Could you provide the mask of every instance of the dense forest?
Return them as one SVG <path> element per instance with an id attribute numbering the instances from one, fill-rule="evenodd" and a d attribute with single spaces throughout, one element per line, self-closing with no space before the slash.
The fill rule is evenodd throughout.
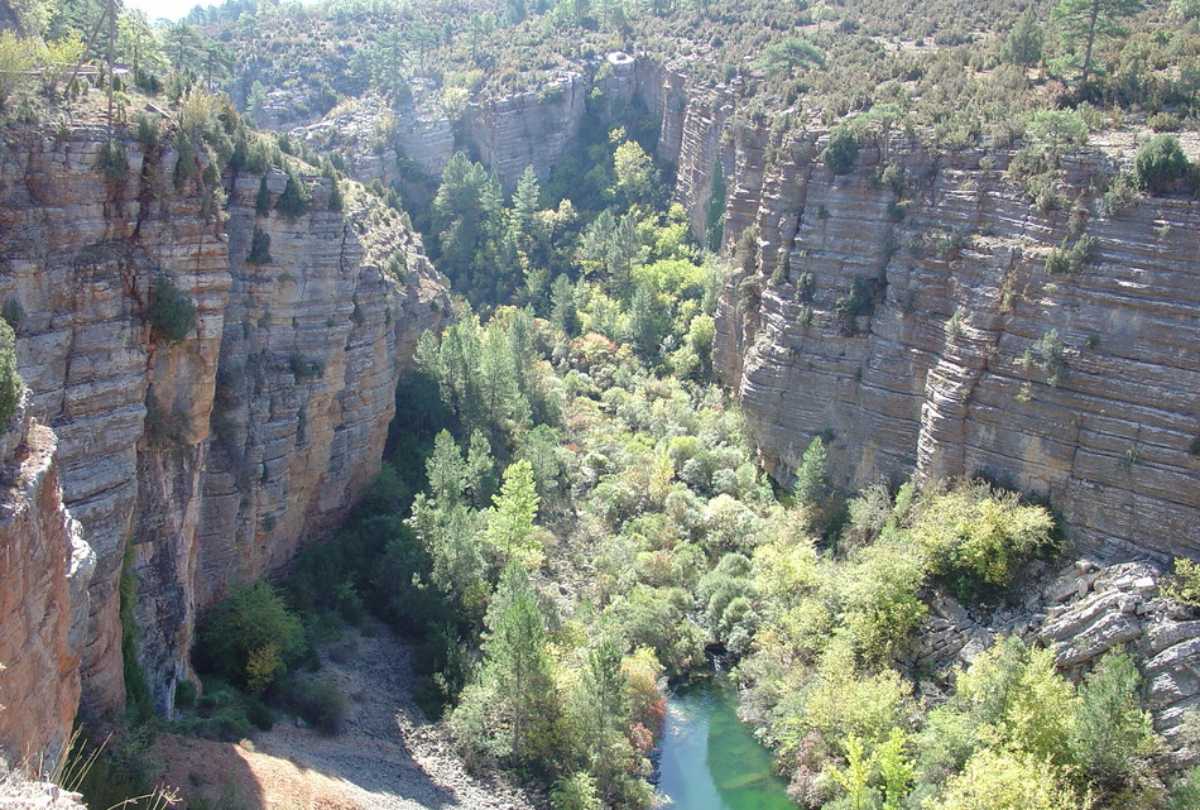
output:
<path id="1" fill-rule="evenodd" d="M 311 5 L 233 0 L 166 25 L 121 9 L 112 44 L 96 36 L 107 4 L 93 0 L 10 2 L 19 25 L 0 33 L 0 104 L 8 120 L 66 126 L 80 62 L 117 55 L 128 75 L 104 77 L 120 122 L 103 160 L 124 174 L 122 134 L 176 150 L 175 187 L 197 184 L 216 219 L 237 176 L 261 176 L 261 217 L 299 218 L 317 206 L 308 180 L 330 184 L 326 209 L 341 210 L 347 194 L 371 193 L 423 231 L 425 249 L 454 291 L 452 318 L 417 344 L 414 370 L 401 381 L 382 471 L 347 523 L 323 542 L 307 543 L 279 577 L 240 586 L 200 618 L 191 659 L 199 680 L 179 686 L 173 720 L 155 716 L 138 669 L 136 627 L 127 626 L 125 672 L 130 707 L 109 747 L 76 751 L 90 765 L 76 781 L 93 809 L 154 790 L 148 740 L 162 731 L 234 742 L 292 716 L 337 736 L 350 702 L 320 671 L 323 650 L 352 628 L 382 622 L 420 649 L 422 707 L 446 728 L 471 770 L 508 772 L 559 810 L 653 807 L 654 755 L 671 689 L 718 676 L 737 685 L 741 716 L 770 749 L 798 807 L 924 809 L 1200 808 L 1200 770 L 1172 763 L 1143 703 L 1145 679 L 1133 655 L 1117 648 L 1075 680 L 1058 671 L 1051 650 L 1006 636 L 951 673 L 922 672 L 912 651 L 936 601 L 948 596 L 968 606 L 1019 605 L 1029 572 L 1070 560 L 1052 505 L 984 479 L 883 480 L 850 492 L 829 470 L 826 435 L 811 439 L 798 469 L 768 475 L 712 360 L 720 295 L 755 295 L 753 284 L 728 291 L 730 277 L 752 267 L 756 233 L 723 236 L 724 177 L 701 236 L 673 194 L 672 167 L 656 157 L 657 124 L 635 105 L 620 109 L 591 97 L 579 138 L 545 177 L 528 168 L 511 189 L 460 142 L 439 176 L 361 187 L 347 178 L 347 157 L 269 127 L 268 92 L 288 92 L 296 123 L 375 94 L 395 106 L 432 93 L 452 121 L 480 98 L 542 89 L 560 72 L 621 49 L 689 64 L 694 76 L 745 99 L 737 114 L 767 121 L 774 147 L 793 129 L 830 128 L 819 162 L 836 177 L 852 171 L 862 150 L 902 130 L 946 150 L 982 144 L 1015 152 L 1007 173 L 1038 210 L 1071 209 L 1061 187 L 1067 157 L 1093 134 L 1135 124 L 1148 130 L 1134 162 L 1096 192 L 1113 211 L 1154 193 L 1198 194 L 1200 177 L 1179 142 L 1196 130 L 1200 82 L 1200 3 L 1099 0 L 969 3 L 548 0 L 420 3 L 336 0 Z M 156 296 L 153 327 L 167 339 L 195 328 L 196 309 L 164 280 Z M 1200 570 L 1181 558 L 1165 594 L 1188 616 L 1200 608 Z M 0 411 L 7 420 L 18 395 L 11 330 L 0 327 Z M 1090 250 L 1083 235 L 1046 258 L 1047 271 L 1067 276 Z M 1062 349 L 1051 338 L 1027 359 L 1053 374 Z M 875 180 L 898 189 L 894 217 L 903 218 L 905 178 L 886 165 Z M 256 227 L 246 262 L 272 263 L 270 238 Z M 274 206 L 266 188 L 272 170 L 287 178 Z M 321 372 L 296 356 L 296 379 Z M 123 606 L 137 585 L 122 579 Z"/>

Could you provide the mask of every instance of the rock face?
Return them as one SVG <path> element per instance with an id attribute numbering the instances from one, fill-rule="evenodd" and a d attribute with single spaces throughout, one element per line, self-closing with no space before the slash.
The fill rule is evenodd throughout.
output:
<path id="1" fill-rule="evenodd" d="M 464 117 L 465 140 L 478 154 L 480 160 L 496 173 L 506 188 L 512 189 L 527 166 L 532 166 L 539 178 L 545 178 L 556 162 L 565 154 L 577 135 L 586 111 L 586 102 L 591 83 L 590 78 L 579 72 L 565 72 L 554 81 L 537 90 L 495 99 L 472 101 Z"/>
<path id="2" fill-rule="evenodd" d="M 20 370 L 31 391 L 30 412 L 58 435 L 56 460 L 65 502 L 97 556 L 82 644 L 83 707 L 94 717 L 119 708 L 125 699 L 117 586 L 125 559 L 137 591 L 132 613 L 139 628 L 139 658 L 156 708 L 169 714 L 176 682 L 189 674 L 187 655 L 196 614 L 234 583 L 281 567 L 302 541 L 317 538 L 344 515 L 379 467 L 384 437 L 394 410 L 394 387 L 422 330 L 437 324 L 445 304 L 442 281 L 422 254 L 419 240 L 396 215 L 354 185 L 344 184 L 344 211 L 329 211 L 327 181 L 306 177 L 315 190 L 311 210 L 295 220 L 254 214 L 259 177 L 226 178 L 230 209 L 223 217 L 198 178 L 173 184 L 175 152 L 123 141 L 129 170 L 108 175 L 97 168 L 104 128 L 82 124 L 54 138 L 11 127 L 0 177 L 0 224 L 4 231 L 0 300 L 19 303 L 18 355 Z M 196 325 L 177 343 L 150 326 L 150 305 L 169 283 L 196 305 Z M 245 262 L 255 227 L 271 237 L 271 263 L 251 266 Z M 277 171 L 267 178 L 272 202 L 287 182 Z M 404 279 L 391 276 L 387 268 L 404 268 Z"/>
<path id="3" fill-rule="evenodd" d="M 452 124 L 437 103 L 437 92 L 418 86 L 413 96 L 393 109 L 377 97 L 369 95 L 343 103 L 315 123 L 293 129 L 290 133 L 323 151 L 337 151 L 348 159 L 347 171 L 365 184 L 377 179 L 385 185 L 406 180 L 405 166 L 427 177 L 440 177 L 446 163 L 454 152 L 455 140 Z"/>
<path id="4" fill-rule="evenodd" d="M 1150 198 L 1114 218 L 1099 215 L 1099 202 L 1084 193 L 1093 180 L 1132 158 L 1131 151 L 1092 149 L 1068 165 L 1065 199 L 1084 194 L 1071 210 L 1040 213 L 1003 174 L 1010 152 L 937 154 L 902 138 L 864 148 L 854 172 L 835 177 L 818 158 L 826 136 L 815 132 L 769 150 L 776 158 L 764 168 L 756 213 L 746 219 L 752 196 L 739 180 L 730 199 L 725 239 L 748 227 L 753 240 L 723 298 L 718 320 L 717 366 L 738 396 L 767 465 L 785 479 L 814 435 L 832 439 L 832 458 L 841 482 L 859 486 L 882 477 L 984 475 L 1021 490 L 1048 497 L 1078 546 L 1107 558 L 1200 556 L 1200 458 L 1192 445 L 1200 431 L 1194 393 L 1200 389 L 1200 260 L 1193 235 L 1200 224 L 1200 203 L 1179 197 Z M 1045 259 L 1057 246 L 1075 244 L 1084 234 L 1092 240 L 1089 259 L 1073 273 L 1050 274 Z M 874 178 L 888 164 L 901 171 L 903 195 Z M 751 164 L 754 153 L 741 138 L 736 161 Z M 748 182 L 758 173 L 745 168 L 737 173 Z"/>
<path id="5" fill-rule="evenodd" d="M 1163 572 L 1148 563 L 1120 563 L 1106 566 L 1084 558 L 1063 570 L 1036 575 L 1022 585 L 1023 603 L 986 613 L 971 612 L 946 595 L 934 595 L 930 617 L 918 636 L 908 664 L 914 671 L 933 672 L 947 680 L 953 666 L 965 666 L 1002 636 L 1015 636 L 1053 651 L 1059 669 L 1078 680 L 1105 654 L 1118 648 L 1130 652 L 1138 662 L 1145 684 L 1146 707 L 1150 710 L 1156 730 L 1163 736 L 1175 766 L 1184 767 L 1200 761 L 1200 752 L 1188 738 L 1183 725 L 1186 713 L 1200 708 L 1200 675 L 1195 667 L 1200 650 L 1200 613 L 1158 595 Z M 939 687 L 925 680 L 922 688 L 934 697 Z"/>
<path id="6" fill-rule="evenodd" d="M 68 741 L 80 694 L 79 665 L 83 630 L 86 626 L 87 585 L 95 564 L 95 556 L 65 508 L 54 459 L 56 440 L 52 430 L 33 419 L 27 407 L 22 406 L 0 441 L 0 591 L 0 759 L 15 763 L 55 762 Z"/>

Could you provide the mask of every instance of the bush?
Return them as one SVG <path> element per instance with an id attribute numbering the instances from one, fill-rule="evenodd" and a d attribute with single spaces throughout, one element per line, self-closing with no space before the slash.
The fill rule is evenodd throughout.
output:
<path id="1" fill-rule="evenodd" d="M 196 308 L 190 297 L 177 288 L 171 279 L 165 275 L 161 275 L 156 279 L 151 293 L 152 299 L 149 311 L 149 320 L 154 331 L 169 342 L 175 343 L 187 338 L 196 325 Z"/>
<path id="2" fill-rule="evenodd" d="M 259 227 L 255 226 L 252 237 L 251 249 L 247 258 L 247 263 L 258 265 L 264 265 L 269 263 L 273 260 L 270 255 L 270 236 Z"/>
<path id="3" fill-rule="evenodd" d="M 1187 558 L 1175 558 L 1173 575 L 1162 589 L 1162 593 L 1169 598 L 1192 607 L 1200 607 L 1200 564 Z"/>
<path id="4" fill-rule="evenodd" d="M 858 160 L 859 147 L 858 137 L 849 129 L 845 127 L 840 127 L 831 132 L 830 139 L 821 156 L 825 166 L 835 175 L 844 175 L 852 172 Z"/>
<path id="5" fill-rule="evenodd" d="M 550 798 L 552 810 L 602 810 L 604 805 L 599 797 L 595 779 L 585 771 L 580 771 L 558 780 L 551 792 Z"/>
<path id="6" fill-rule="evenodd" d="M 275 589 L 265 581 L 235 589 L 228 598 L 210 610 L 200 623 L 193 657 L 198 670 L 223 676 L 254 691 L 262 691 L 277 681 L 298 660 L 306 648 L 303 626 L 297 616 L 289 610 Z"/>
<path id="7" fill-rule="evenodd" d="M 307 212 L 311 201 L 311 194 L 305 182 L 292 167 L 288 168 L 288 178 L 286 186 L 276 203 L 276 209 L 282 213 L 290 219 L 295 219 Z"/>
<path id="8" fill-rule="evenodd" d="M 183 680 L 176 685 L 175 696 L 175 708 L 190 708 L 194 706 L 197 695 L 197 691 L 195 686 L 191 681 Z"/>
<path id="9" fill-rule="evenodd" d="M 5 429 L 12 418 L 20 401 L 23 387 L 23 382 L 17 369 L 17 361 L 15 351 L 15 334 L 7 319 L 0 319 L 0 430 Z"/>
<path id="10" fill-rule="evenodd" d="M 1174 183 L 1187 177 L 1189 172 L 1189 163 L 1180 146 L 1178 139 L 1169 134 L 1158 134 L 1153 137 L 1138 151 L 1135 161 L 1135 171 L 1141 185 L 1152 192 L 1163 192 L 1169 190 Z"/>
<path id="11" fill-rule="evenodd" d="M 984 483 L 963 484 L 952 491 L 930 497 L 920 510 L 911 530 L 913 542 L 928 555 L 933 572 L 959 578 L 957 584 L 969 591 L 980 585 L 999 587 L 1007 585 L 1017 565 L 1050 544 L 1053 519 L 1044 507 L 1021 505 L 1016 494 L 992 489 Z"/>
<path id="12" fill-rule="evenodd" d="M 322 734 L 333 736 L 341 732 L 349 706 L 348 701 L 331 678 L 322 678 L 317 680 L 293 681 L 287 691 L 287 701 L 291 709 Z"/>
<path id="13" fill-rule="evenodd" d="M 1054 768 L 1028 754 L 983 750 L 972 757 L 963 773 L 950 780 L 946 793 L 941 800 L 923 805 L 930 810 L 977 810 L 982 807 L 991 810 L 1059 810 L 1084 806 L 1064 775 Z"/>
<path id="14" fill-rule="evenodd" d="M 1138 757 L 1151 751 L 1155 738 L 1149 715 L 1139 705 L 1140 675 L 1131 657 L 1120 651 L 1107 653 L 1085 680 L 1079 690 L 1080 702 L 1072 729 L 1070 745 L 1074 760 L 1090 778 L 1104 785 L 1128 780 L 1134 772 Z"/>

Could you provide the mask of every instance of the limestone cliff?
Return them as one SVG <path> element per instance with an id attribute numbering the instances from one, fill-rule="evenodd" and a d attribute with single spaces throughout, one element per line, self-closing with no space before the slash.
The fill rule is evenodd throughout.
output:
<path id="1" fill-rule="evenodd" d="M 1133 144 L 1099 145 L 1069 161 L 1066 196 L 1075 205 L 1041 214 L 1004 172 L 1012 150 L 934 153 L 904 138 L 864 150 L 855 172 L 837 178 L 817 159 L 826 136 L 815 132 L 786 143 L 764 171 L 761 201 L 746 227 L 756 228 L 751 257 L 726 288 L 719 319 L 718 366 L 739 397 L 766 463 L 785 479 L 814 435 L 827 436 L 842 482 L 859 485 L 881 477 L 983 475 L 1048 498 L 1079 546 L 1108 557 L 1200 555 L 1200 461 L 1193 444 L 1200 430 L 1194 394 L 1199 388 L 1200 262 L 1194 235 L 1200 223 L 1200 202 L 1179 196 L 1148 198 L 1118 216 L 1103 216 L 1091 186 L 1132 158 Z M 1053 274 L 1045 268 L 1051 250 L 1090 238 L 1087 260 L 1072 272 Z M 886 162 L 900 167 L 905 196 L 874 178 Z"/>
<path id="2" fill-rule="evenodd" d="M 64 506 L 55 461 L 56 440 L 52 430 L 34 420 L 28 408 L 23 404 L 0 440 L 0 648 L 0 760 L 35 768 L 55 763 L 69 737 L 80 694 L 79 665 L 82 633 L 86 623 L 87 587 L 96 559 Z"/>
<path id="3" fill-rule="evenodd" d="M 97 555 L 82 649 L 83 705 L 93 716 L 116 709 L 125 701 L 117 586 L 127 545 L 137 594 L 133 614 L 139 629 L 138 655 L 156 708 L 169 712 L 176 683 L 188 674 L 187 654 L 196 613 L 237 582 L 276 570 L 304 540 L 317 538 L 344 515 L 379 467 L 384 437 L 394 410 L 394 387 L 421 332 L 437 323 L 445 306 L 443 282 L 423 255 L 420 241 L 398 215 L 352 184 L 344 184 L 344 210 L 330 210 L 328 181 L 306 175 L 314 197 L 310 210 L 297 218 L 255 215 L 259 177 L 225 175 L 229 210 L 214 210 L 212 193 L 198 176 L 175 187 L 175 150 L 121 139 L 128 169 L 100 169 L 105 129 L 85 121 L 50 135 L 36 128 L 9 127 L 0 177 L 0 299 L 20 314 L 17 346 L 20 370 L 30 389 L 30 412 L 58 435 L 57 465 L 65 503 Z M 151 327 L 147 309 L 168 281 L 196 306 L 196 324 L 183 339 L 172 343 Z M 255 227 L 270 237 L 270 263 L 246 263 Z M 272 203 L 283 189 L 287 178 L 276 170 L 267 176 Z"/>

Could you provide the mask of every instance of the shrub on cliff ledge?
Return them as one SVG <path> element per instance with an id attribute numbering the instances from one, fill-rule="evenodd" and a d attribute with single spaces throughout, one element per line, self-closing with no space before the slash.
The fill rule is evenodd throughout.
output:
<path id="1" fill-rule="evenodd" d="M 189 296 L 179 289 L 169 277 L 161 274 L 154 283 L 148 315 L 153 330 L 168 341 L 173 343 L 183 341 L 196 326 L 196 308 Z"/>
<path id="2" fill-rule="evenodd" d="M 1186 177 L 1189 170 L 1189 163 L 1181 148 L 1178 140 L 1173 135 L 1159 134 L 1150 139 L 1138 152 L 1135 163 L 1135 170 L 1142 186 L 1152 192 L 1162 192 L 1167 190 L 1177 181 Z"/>
<path id="3" fill-rule="evenodd" d="M 23 384 L 18 372 L 15 353 L 15 333 L 7 320 L 0 319 L 0 430 L 6 428 L 14 413 L 20 398 Z"/>
<path id="4" fill-rule="evenodd" d="M 826 167 L 835 175 L 844 175 L 853 171 L 857 161 L 859 150 L 859 144 L 857 136 L 849 129 L 845 127 L 840 127 L 832 132 L 828 143 L 822 153 L 822 159 Z"/>

